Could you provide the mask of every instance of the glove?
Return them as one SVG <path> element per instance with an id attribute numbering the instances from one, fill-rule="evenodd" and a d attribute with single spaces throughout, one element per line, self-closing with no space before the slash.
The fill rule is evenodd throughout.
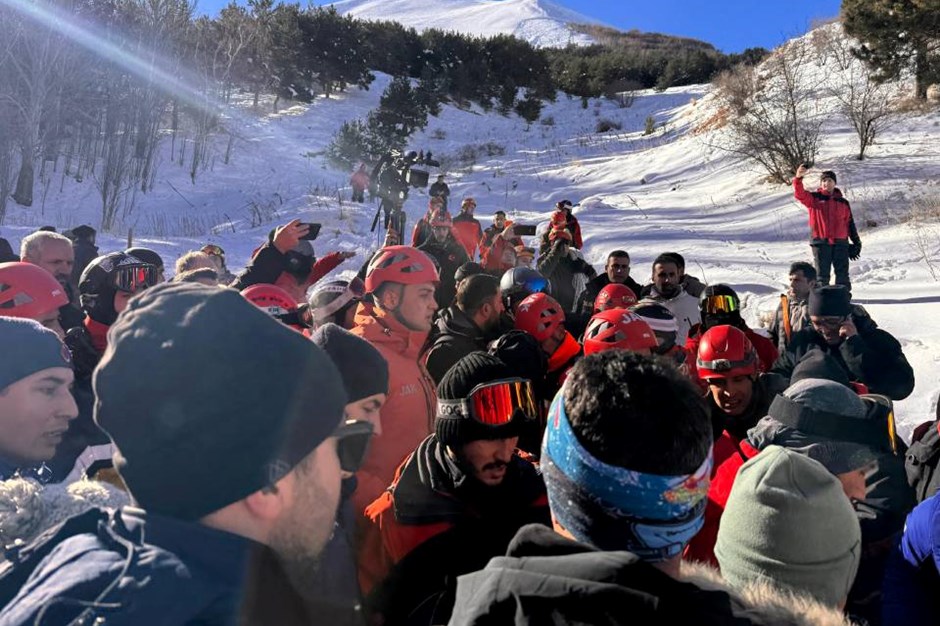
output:
<path id="1" fill-rule="evenodd" d="M 861 251 L 862 246 L 861 241 L 850 244 L 848 251 L 848 255 L 851 261 L 855 261 L 859 259 Z"/>

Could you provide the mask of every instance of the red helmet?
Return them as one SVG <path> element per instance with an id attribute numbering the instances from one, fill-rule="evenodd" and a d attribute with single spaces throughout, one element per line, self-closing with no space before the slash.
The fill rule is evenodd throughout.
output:
<path id="1" fill-rule="evenodd" d="M 386 282 L 405 284 L 438 283 L 440 279 L 437 267 L 434 261 L 424 252 L 412 247 L 411 246 L 388 246 L 380 250 L 369 263 L 365 281 L 366 292 L 373 293 Z"/>
<path id="2" fill-rule="evenodd" d="M 627 308 L 637 303 L 636 297 L 632 290 L 624 284 L 616 283 L 610 283 L 603 288 L 598 294 L 594 302 L 594 313 L 611 309 Z"/>
<path id="3" fill-rule="evenodd" d="M 617 348 L 631 351 L 650 350 L 655 349 L 658 344 L 655 334 L 649 325 L 638 316 L 623 309 L 609 309 L 596 314 L 590 319 L 584 334 L 583 346 L 585 355 Z"/>
<path id="4" fill-rule="evenodd" d="M 300 320 L 298 313 L 299 304 L 283 289 L 273 284 L 262 283 L 250 286 L 241 291 L 244 298 L 283 324 L 298 331 L 304 331 L 304 325 Z"/>
<path id="5" fill-rule="evenodd" d="M 515 312 L 515 328 L 531 335 L 540 343 L 552 337 L 565 322 L 565 315 L 562 307 L 557 301 L 547 294 L 539 292 L 530 295 L 521 302 Z"/>
<path id="6" fill-rule="evenodd" d="M 736 376 L 757 374 L 758 368 L 758 359 L 756 351 L 744 332 L 735 327 L 727 325 L 711 327 L 702 336 L 699 344 L 696 363 L 699 377 L 704 380 L 710 378 L 730 378 Z"/>
<path id="7" fill-rule="evenodd" d="M 0 315 L 21 318 L 37 319 L 41 316 L 68 304 L 69 300 L 62 286 L 48 271 L 34 264 L 23 262 L 0 263 Z"/>
<path id="8" fill-rule="evenodd" d="M 247 300 L 268 313 L 273 316 L 285 315 L 297 309 L 298 305 L 290 295 L 290 294 L 280 287 L 273 284 L 262 283 L 249 286 L 240 292 Z"/>
<path id="9" fill-rule="evenodd" d="M 431 228 L 444 227 L 450 228 L 452 225 L 452 217 L 446 209 L 441 208 L 433 212 L 430 221 Z"/>

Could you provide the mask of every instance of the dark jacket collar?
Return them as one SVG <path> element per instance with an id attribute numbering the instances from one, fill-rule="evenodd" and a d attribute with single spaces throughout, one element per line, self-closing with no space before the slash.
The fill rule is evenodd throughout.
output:
<path id="1" fill-rule="evenodd" d="M 425 524 L 443 522 L 454 522 L 469 517 L 482 516 L 490 512 L 508 513 L 510 509 L 530 506 L 545 494 L 545 488 L 540 475 L 533 464 L 515 455 L 507 470 L 503 483 L 497 487 L 488 487 L 469 476 L 447 452 L 436 436 L 432 435 L 425 439 L 400 469 L 398 478 L 391 488 L 396 519 L 404 524 Z"/>

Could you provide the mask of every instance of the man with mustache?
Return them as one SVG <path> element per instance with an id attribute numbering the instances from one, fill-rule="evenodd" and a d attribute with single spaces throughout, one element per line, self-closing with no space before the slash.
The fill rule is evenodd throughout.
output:
<path id="1" fill-rule="evenodd" d="M 435 431 L 401 465 L 391 486 L 365 510 L 370 522 L 360 545 L 359 571 L 368 610 L 377 624 L 446 623 L 453 605 L 453 592 L 457 576 L 482 568 L 490 558 L 502 554 L 518 529 L 529 523 L 550 524 L 545 487 L 534 464 L 516 448 L 521 431 L 537 416 L 534 393 L 530 381 L 516 377 L 510 368 L 494 356 L 475 351 L 458 361 L 439 382 Z"/>

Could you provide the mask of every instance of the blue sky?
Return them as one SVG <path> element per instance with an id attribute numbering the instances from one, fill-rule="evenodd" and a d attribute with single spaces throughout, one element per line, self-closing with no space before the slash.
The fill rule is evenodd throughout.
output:
<path id="1" fill-rule="evenodd" d="M 724 52 L 739 52 L 749 47 L 760 46 L 772 48 L 793 37 L 805 33 L 813 20 L 837 16 L 841 4 L 840 0 L 691 0 L 556 0 L 559 4 L 623 30 L 637 29 L 645 31 L 692 37 L 711 43 Z"/>
<path id="2" fill-rule="evenodd" d="M 559 4 L 622 30 L 638 29 L 644 31 L 691 37 L 711 43 L 724 52 L 739 52 L 749 47 L 760 46 L 772 48 L 790 38 L 805 33 L 813 20 L 837 16 L 841 0 L 553 0 Z M 198 12 L 214 15 L 230 0 L 198 0 Z M 314 0 L 314 4 L 329 4 L 328 1 Z"/>

